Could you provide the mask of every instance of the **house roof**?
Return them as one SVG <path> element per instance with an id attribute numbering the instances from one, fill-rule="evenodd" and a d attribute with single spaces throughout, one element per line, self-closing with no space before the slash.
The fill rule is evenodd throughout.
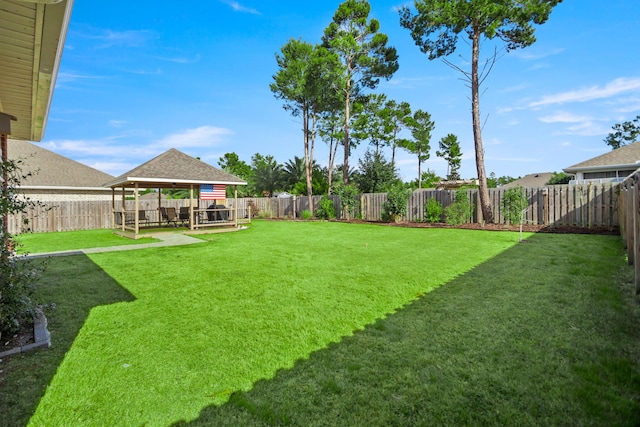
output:
<path id="1" fill-rule="evenodd" d="M 11 137 L 15 139 L 40 141 L 43 137 L 72 8 L 74 0 L 0 0 L 0 78 L 0 111 L 16 117 L 17 121 L 11 123 Z"/>
<path id="2" fill-rule="evenodd" d="M 567 173 L 574 173 L 586 171 L 592 171 L 636 168 L 640 167 L 640 142 L 634 142 L 593 158 L 563 169 Z"/>
<path id="3" fill-rule="evenodd" d="M 132 186 L 136 184 L 143 188 L 188 188 L 194 184 L 213 184 L 244 185 L 248 184 L 239 178 L 179 151 L 173 148 L 167 151 L 109 182 L 104 185 L 108 187 L 115 187 Z"/>
<path id="4" fill-rule="evenodd" d="M 43 187 L 52 188 L 98 188 L 102 189 L 105 182 L 112 180 L 113 176 L 38 146 L 29 142 L 10 139 L 8 143 L 8 157 L 14 161 L 21 160 L 20 170 L 24 173 L 32 173 L 34 174 L 21 181 L 21 188 Z"/>
<path id="5" fill-rule="evenodd" d="M 506 189 L 513 188 L 519 186 L 527 188 L 532 187 L 542 187 L 546 185 L 553 175 L 554 173 L 546 172 L 544 173 L 538 173 L 528 174 L 523 177 L 502 186 L 502 188 Z"/>

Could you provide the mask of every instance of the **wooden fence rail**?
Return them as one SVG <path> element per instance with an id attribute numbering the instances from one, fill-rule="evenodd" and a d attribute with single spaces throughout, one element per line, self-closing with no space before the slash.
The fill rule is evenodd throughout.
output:
<path id="1" fill-rule="evenodd" d="M 629 265 L 634 265 L 634 272 L 635 294 L 640 296 L 640 170 L 625 179 L 620 186 L 621 190 L 619 216 L 620 230 L 622 239 L 627 251 L 628 261 Z"/>
<path id="2" fill-rule="evenodd" d="M 567 225 L 583 227 L 618 227 L 624 214 L 619 208 L 622 199 L 620 184 L 596 184 L 583 186 L 565 185 L 523 189 L 529 204 L 525 219 L 529 223 L 543 225 Z M 48 232 L 103 228 L 110 228 L 112 223 L 111 201 L 52 202 L 45 208 L 30 209 L 26 212 L 10 216 L 8 226 L 11 233 L 19 232 L 25 219 L 33 232 Z M 313 206 L 309 207 L 307 197 L 248 198 L 238 199 L 239 219 L 257 215 L 263 218 L 300 218 L 304 210 L 315 212 L 322 196 L 313 196 Z M 432 197 L 445 207 L 453 203 L 456 191 L 427 189 L 413 192 L 407 204 L 406 220 L 414 222 L 423 220 L 425 203 Z M 355 210 L 357 216 L 370 221 L 380 221 L 382 217 L 386 193 L 361 194 Z M 489 189 L 495 223 L 505 223 L 501 206 L 506 189 Z M 158 221 L 157 201 L 141 200 L 138 208 L 143 209 L 151 222 Z M 475 206 L 471 222 L 483 222 L 479 207 L 477 190 L 466 190 L 469 199 Z M 188 206 L 188 200 L 162 200 L 163 207 L 175 207 Z M 331 198 L 338 218 L 343 218 L 339 197 L 332 194 Z M 128 199 L 125 203 L 125 210 L 134 210 L 134 202 Z M 199 208 L 207 208 L 208 201 L 199 201 Z M 228 199 L 227 207 L 233 208 L 234 200 Z"/>

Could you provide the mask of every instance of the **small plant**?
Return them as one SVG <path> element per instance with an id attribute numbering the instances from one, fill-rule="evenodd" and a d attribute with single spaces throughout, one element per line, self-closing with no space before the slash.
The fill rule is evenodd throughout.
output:
<path id="1" fill-rule="evenodd" d="M 426 222 L 433 223 L 439 222 L 442 220 L 443 208 L 441 203 L 432 197 L 428 199 L 425 205 L 424 210 L 424 219 Z"/>
<path id="2" fill-rule="evenodd" d="M 20 168 L 21 161 L 13 161 L 9 160 L 2 162 L 2 171 L 3 181 L 1 185 L 0 210 L 0 335 L 17 332 L 22 324 L 32 321 L 36 305 L 32 300 L 33 293 L 43 268 L 33 266 L 32 262 L 18 259 L 15 255 L 17 245 L 4 220 L 8 215 L 23 212 L 29 207 L 42 206 L 39 202 L 19 197 L 17 191 L 21 181 L 32 174 L 22 175 Z M 27 229 L 28 221 L 24 222 L 23 229 Z"/>
<path id="3" fill-rule="evenodd" d="M 397 221 L 406 214 L 407 206 L 407 202 L 411 194 L 411 190 L 399 186 L 395 186 L 390 189 L 387 194 L 387 199 L 383 206 L 383 219 L 390 221 Z"/>
<path id="4" fill-rule="evenodd" d="M 257 206 L 253 201 L 254 200 L 249 200 L 248 202 L 248 206 L 250 210 L 251 214 L 251 217 L 256 218 L 259 216 L 259 210 Z"/>
<path id="5" fill-rule="evenodd" d="M 336 192 L 340 197 L 341 207 L 344 218 L 348 220 L 357 216 L 355 211 L 358 201 L 358 196 L 360 193 L 359 188 L 352 184 L 345 186 L 341 184 L 336 188 Z"/>
<path id="6" fill-rule="evenodd" d="M 316 210 L 315 214 L 317 218 L 328 220 L 336 217 L 335 213 L 335 209 L 333 203 L 333 201 L 326 196 L 323 196 L 319 202 L 319 206 Z"/>
<path id="7" fill-rule="evenodd" d="M 308 220 L 312 219 L 312 212 L 309 210 L 306 209 L 301 212 L 301 218 L 304 220 Z"/>
<path id="8" fill-rule="evenodd" d="M 444 209 L 446 223 L 452 225 L 456 226 L 469 221 L 471 217 L 472 205 L 467 195 L 467 190 L 461 189 L 456 191 L 454 203 L 448 206 Z"/>
<path id="9" fill-rule="evenodd" d="M 502 201 L 502 212 L 508 224 L 519 224 L 521 220 L 522 211 L 527 208 L 528 202 L 523 188 L 518 186 L 519 187 L 511 188 L 505 191 Z"/>

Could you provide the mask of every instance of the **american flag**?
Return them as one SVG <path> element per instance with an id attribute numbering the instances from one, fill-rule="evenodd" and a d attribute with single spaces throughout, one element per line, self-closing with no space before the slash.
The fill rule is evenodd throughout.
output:
<path id="1" fill-rule="evenodd" d="M 200 200 L 221 200 L 226 198 L 226 188 L 224 184 L 201 184 L 200 189 Z"/>

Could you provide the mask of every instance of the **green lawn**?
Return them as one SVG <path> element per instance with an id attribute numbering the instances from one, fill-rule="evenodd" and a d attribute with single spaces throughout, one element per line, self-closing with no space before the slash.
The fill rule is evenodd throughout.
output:
<path id="1" fill-rule="evenodd" d="M 33 425 L 286 425 L 529 425 L 539 424 L 634 425 L 640 421 L 638 405 L 640 387 L 638 309 L 630 298 L 630 285 L 620 240 L 611 236 L 536 235 L 520 245 L 517 233 L 403 228 L 331 223 L 254 222 L 250 230 L 208 236 L 206 244 L 49 259 L 46 285 L 40 289 L 42 302 L 55 302 L 56 308 L 48 311 L 54 348 L 8 359 L 0 365 L 0 412 L 6 425 L 21 425 L 30 418 Z"/>
<path id="2" fill-rule="evenodd" d="M 59 251 L 83 249 L 114 246 L 129 245 L 155 242 L 159 240 L 149 237 L 136 240 L 117 235 L 110 229 L 101 229 L 97 230 L 88 230 L 48 233 L 27 233 L 18 235 L 16 239 L 19 244 L 18 253 L 30 253 L 32 254 Z"/>

